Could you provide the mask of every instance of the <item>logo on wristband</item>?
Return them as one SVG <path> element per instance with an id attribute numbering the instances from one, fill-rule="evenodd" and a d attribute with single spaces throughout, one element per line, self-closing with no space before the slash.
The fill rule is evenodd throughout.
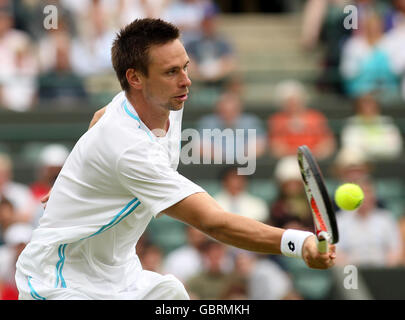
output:
<path id="1" fill-rule="evenodd" d="M 295 250 L 295 244 L 291 241 L 289 242 L 288 243 L 288 247 L 293 253 Z"/>

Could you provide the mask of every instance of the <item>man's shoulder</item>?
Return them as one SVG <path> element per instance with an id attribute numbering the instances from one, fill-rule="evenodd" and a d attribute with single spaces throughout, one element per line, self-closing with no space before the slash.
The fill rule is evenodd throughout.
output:
<path id="1" fill-rule="evenodd" d="M 107 105 L 105 113 L 94 127 L 94 134 L 100 137 L 101 140 L 113 138 L 114 142 L 118 144 L 124 144 L 128 142 L 132 144 L 134 140 L 138 143 L 144 142 L 149 143 L 153 141 L 150 136 L 150 135 L 145 129 L 141 127 L 141 123 L 139 119 L 133 117 L 125 111 L 121 104 L 122 100 L 117 96 Z"/>

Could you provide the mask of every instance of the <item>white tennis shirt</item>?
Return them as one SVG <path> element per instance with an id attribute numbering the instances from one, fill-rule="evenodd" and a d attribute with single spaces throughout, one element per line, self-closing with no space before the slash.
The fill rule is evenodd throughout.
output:
<path id="1" fill-rule="evenodd" d="M 181 125 L 183 109 L 169 112 L 170 126 L 166 136 L 159 138 L 154 135 L 139 118 L 135 110 L 126 97 L 123 91 L 113 98 L 101 119 L 79 139 L 68 158 L 55 183 L 43 216 L 39 222 L 39 227 L 34 231 L 32 239 L 18 259 L 17 268 L 27 277 L 32 277 L 47 286 L 58 288 L 70 288 L 85 292 L 91 292 L 92 296 L 112 296 L 126 288 L 137 279 L 141 265 L 135 251 L 135 246 L 151 219 L 172 205 L 192 194 L 204 190 L 177 172 L 181 143 Z"/>

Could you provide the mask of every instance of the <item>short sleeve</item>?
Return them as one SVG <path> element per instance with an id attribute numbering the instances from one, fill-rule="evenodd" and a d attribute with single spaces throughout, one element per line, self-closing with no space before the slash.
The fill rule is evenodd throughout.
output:
<path id="1" fill-rule="evenodd" d="M 142 141 L 124 151 L 121 155 L 117 163 L 117 174 L 122 185 L 136 197 L 140 200 L 144 207 L 148 209 L 155 217 L 169 207 L 192 194 L 199 192 L 205 192 L 205 190 L 180 174 L 170 166 L 170 161 L 166 150 L 158 143 Z"/>

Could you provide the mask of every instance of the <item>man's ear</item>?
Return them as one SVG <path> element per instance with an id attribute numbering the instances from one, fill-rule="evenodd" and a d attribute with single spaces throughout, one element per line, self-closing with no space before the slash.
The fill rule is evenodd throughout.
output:
<path id="1" fill-rule="evenodd" d="M 143 78 L 140 72 L 135 70 L 136 69 L 129 68 L 131 69 L 127 69 L 126 73 L 126 77 L 129 84 L 129 85 L 135 89 L 142 89 L 143 83 Z"/>

